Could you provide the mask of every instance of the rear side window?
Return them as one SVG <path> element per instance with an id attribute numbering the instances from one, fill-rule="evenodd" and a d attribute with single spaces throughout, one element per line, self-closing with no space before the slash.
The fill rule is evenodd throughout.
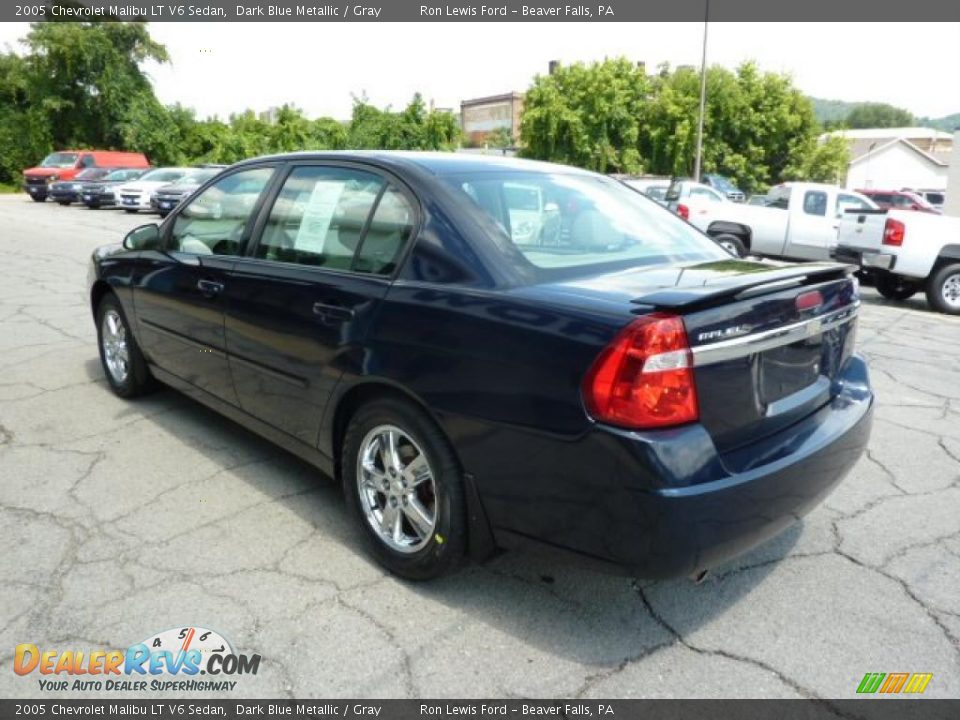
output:
<path id="1" fill-rule="evenodd" d="M 825 192 L 819 191 L 807 191 L 804 196 L 803 211 L 805 214 L 817 216 L 825 216 L 827 213 L 827 196 Z"/>
<path id="2" fill-rule="evenodd" d="M 384 184 L 378 176 L 346 168 L 314 167 L 301 167 L 293 170 L 285 182 L 272 208 L 255 255 L 264 259 L 345 270 L 350 268 L 367 220 Z"/>
<path id="3" fill-rule="evenodd" d="M 394 270 L 400 254 L 412 234 L 415 213 L 406 198 L 396 187 L 388 186 L 384 191 L 369 224 L 367 231 L 363 238 L 353 266 L 353 270 L 377 274 L 391 274 Z"/>
<path id="4" fill-rule="evenodd" d="M 255 253 L 256 257 L 275 261 L 376 274 L 391 274 L 396 266 L 396 261 L 412 232 L 414 211 L 404 195 L 378 175 L 352 168 L 309 166 L 294 169 L 285 182 L 271 211 Z"/>

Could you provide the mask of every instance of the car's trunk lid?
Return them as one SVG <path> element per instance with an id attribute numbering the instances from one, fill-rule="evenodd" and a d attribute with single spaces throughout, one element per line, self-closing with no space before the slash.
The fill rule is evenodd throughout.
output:
<path id="1" fill-rule="evenodd" d="M 539 287 L 562 302 L 580 301 L 638 316 L 653 312 L 668 312 L 682 315 L 693 355 L 701 421 L 722 453 L 775 433 L 820 408 L 840 391 L 836 381 L 842 366 L 852 351 L 854 320 L 859 300 L 850 267 L 831 263 L 788 265 L 731 260 L 674 267 L 643 268 Z"/>

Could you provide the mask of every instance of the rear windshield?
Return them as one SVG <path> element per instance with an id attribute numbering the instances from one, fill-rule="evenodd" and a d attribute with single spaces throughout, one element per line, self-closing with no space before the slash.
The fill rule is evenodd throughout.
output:
<path id="1" fill-rule="evenodd" d="M 944 204 L 945 199 L 944 194 L 940 193 L 932 192 L 926 192 L 925 196 L 928 202 L 933 204 L 940 205 Z"/>
<path id="2" fill-rule="evenodd" d="M 72 167 L 76 164 L 78 155 L 77 153 L 71 153 L 59 152 L 48 155 L 42 162 L 40 167 L 53 168 L 68 168 Z"/>
<path id="3" fill-rule="evenodd" d="M 138 179 L 145 181 L 168 182 L 172 182 L 182 177 L 186 171 L 179 169 L 158 169 L 147 172 Z"/>
<path id="4" fill-rule="evenodd" d="M 127 180 L 139 177 L 143 171 L 137 170 L 116 170 L 109 173 L 104 179 L 106 181 L 120 181 Z"/>
<path id="5" fill-rule="evenodd" d="M 190 172 L 172 183 L 172 185 L 179 186 L 201 185 L 221 171 L 221 167 L 214 169 L 204 169 Z"/>
<path id="6" fill-rule="evenodd" d="M 516 250 L 527 264 L 549 275 L 554 270 L 569 275 L 672 262 L 729 259 L 729 255 L 708 238 L 653 201 L 613 180 L 598 176 L 559 173 L 519 172 L 484 172 L 471 175 L 446 175 L 445 180 L 463 194 L 464 199 L 479 207 L 492 222 L 490 226 L 507 257 L 516 257 Z"/>

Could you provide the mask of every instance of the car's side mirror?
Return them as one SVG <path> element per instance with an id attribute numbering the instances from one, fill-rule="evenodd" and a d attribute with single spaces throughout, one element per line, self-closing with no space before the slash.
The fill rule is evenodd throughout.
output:
<path id="1" fill-rule="evenodd" d="M 130 231 L 124 238 L 123 243 L 123 247 L 128 250 L 138 251 L 149 250 L 156 250 L 160 248 L 160 236 L 158 224 L 152 223 L 137 227 Z"/>

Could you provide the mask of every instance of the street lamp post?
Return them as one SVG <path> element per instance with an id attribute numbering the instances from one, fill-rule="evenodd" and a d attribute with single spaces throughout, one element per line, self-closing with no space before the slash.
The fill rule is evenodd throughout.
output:
<path id="1" fill-rule="evenodd" d="M 700 183 L 701 176 L 703 133 L 706 96 L 706 63 L 708 34 L 709 0 L 706 0 L 705 8 L 701 71 L 701 79 L 700 96 L 697 141 L 694 174 L 694 180 Z"/>

